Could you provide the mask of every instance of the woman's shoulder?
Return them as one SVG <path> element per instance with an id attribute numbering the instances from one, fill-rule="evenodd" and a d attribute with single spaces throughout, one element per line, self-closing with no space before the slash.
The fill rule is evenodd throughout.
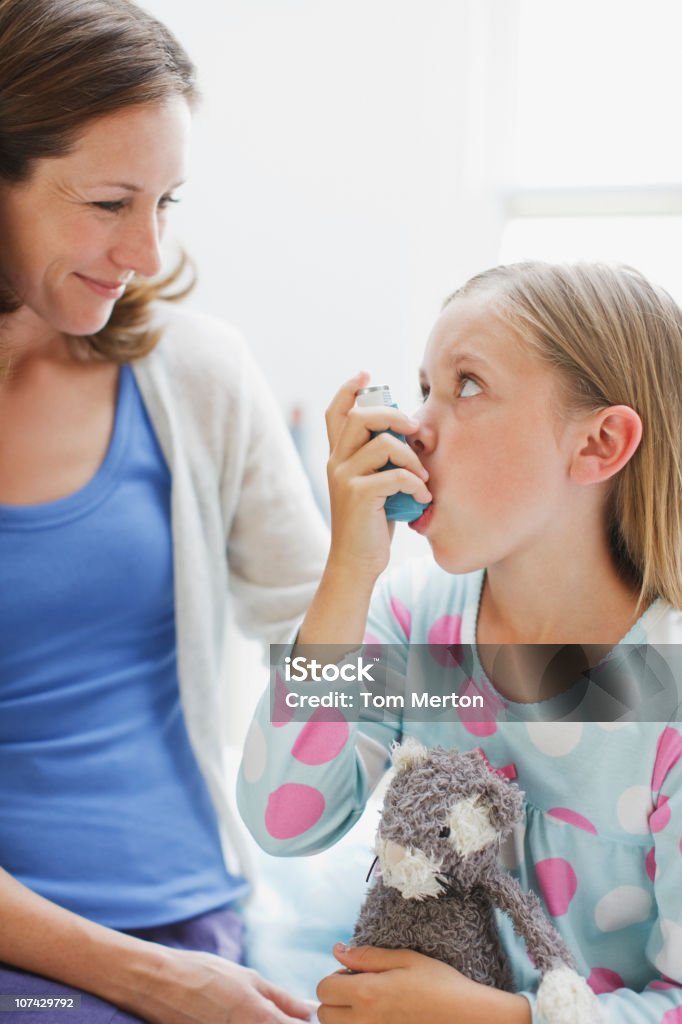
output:
<path id="1" fill-rule="evenodd" d="M 199 311 L 189 306 L 163 301 L 153 304 L 150 320 L 151 329 L 160 332 L 160 338 L 149 359 L 163 364 L 170 373 L 176 370 L 186 373 L 196 369 L 204 379 L 207 370 L 218 372 L 233 371 L 243 363 L 247 346 L 242 335 L 234 326 L 218 318 Z"/>

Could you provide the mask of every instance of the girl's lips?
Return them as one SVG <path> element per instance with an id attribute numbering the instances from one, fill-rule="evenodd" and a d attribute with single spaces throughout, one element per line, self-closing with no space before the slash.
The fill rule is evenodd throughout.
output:
<path id="1" fill-rule="evenodd" d="M 116 299 L 120 298 L 125 290 L 126 282 L 120 282 L 116 283 L 104 282 L 94 279 L 75 272 L 75 276 L 92 289 L 97 294 L 103 297 L 111 299 Z"/>
<path id="2" fill-rule="evenodd" d="M 426 533 L 433 515 L 433 503 L 431 503 L 418 518 L 408 524 L 410 528 L 421 534 Z"/>

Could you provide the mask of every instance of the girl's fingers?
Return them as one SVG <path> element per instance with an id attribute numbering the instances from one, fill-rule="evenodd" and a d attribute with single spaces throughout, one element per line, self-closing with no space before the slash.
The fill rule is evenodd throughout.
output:
<path id="1" fill-rule="evenodd" d="M 410 494 L 419 502 L 426 504 L 432 502 L 432 496 L 423 481 L 414 475 L 410 470 L 398 468 L 363 476 L 355 476 L 350 482 L 350 486 L 358 499 L 371 502 L 374 498 L 379 506 L 383 505 L 386 498 L 399 492 Z"/>
<path id="2" fill-rule="evenodd" d="M 329 466 L 332 476 L 337 470 L 346 476 L 365 475 L 381 470 L 389 461 L 396 467 L 408 469 L 422 480 L 426 481 L 429 475 L 416 454 L 408 445 L 389 434 L 383 433 L 369 441 L 344 461 L 339 461 L 336 452 L 330 460 Z"/>
<path id="3" fill-rule="evenodd" d="M 372 433 L 391 429 L 402 434 L 412 434 L 419 425 L 403 412 L 389 406 L 375 406 L 360 408 L 355 406 L 356 392 L 367 382 L 368 374 L 361 374 L 346 382 L 335 396 L 326 413 L 327 432 L 331 451 L 340 459 L 346 458 L 368 441 Z"/>
<path id="4" fill-rule="evenodd" d="M 332 400 L 325 414 L 330 450 L 334 447 L 345 423 L 346 417 L 355 404 L 356 392 L 369 382 L 370 376 L 366 371 L 361 371 L 343 384 Z"/>

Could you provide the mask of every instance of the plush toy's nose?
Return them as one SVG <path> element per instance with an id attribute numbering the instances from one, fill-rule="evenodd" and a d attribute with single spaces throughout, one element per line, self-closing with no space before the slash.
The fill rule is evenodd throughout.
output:
<path id="1" fill-rule="evenodd" d="M 384 845 L 381 858 L 382 868 L 386 867 L 390 869 L 394 868 L 404 859 L 407 854 L 406 849 L 399 844 L 391 840 L 387 840 Z"/>
<path id="2" fill-rule="evenodd" d="M 437 880 L 442 863 L 420 850 L 404 847 L 392 840 L 385 840 L 378 836 L 375 848 L 381 867 L 381 880 L 384 885 L 398 890 L 404 898 L 423 899 L 428 896 L 439 896 L 443 888 Z"/>

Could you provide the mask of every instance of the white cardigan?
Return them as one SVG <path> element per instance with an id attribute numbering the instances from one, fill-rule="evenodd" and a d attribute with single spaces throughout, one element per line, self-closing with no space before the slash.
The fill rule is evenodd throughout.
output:
<path id="1" fill-rule="evenodd" d="M 230 611 L 245 632 L 271 643 L 285 641 L 309 604 L 322 570 L 328 545 L 327 533 L 276 402 L 240 336 L 218 320 L 166 303 L 159 303 L 152 326 L 162 328 L 162 339 L 148 356 L 131 364 L 172 478 L 171 510 L 174 558 L 177 658 L 181 698 L 192 748 L 205 778 L 219 818 L 226 861 L 231 871 L 246 870 L 249 865 L 231 809 L 219 707 L 219 695 L 227 617 Z M 249 679 L 229 680 L 227 686 L 249 686 Z"/>

